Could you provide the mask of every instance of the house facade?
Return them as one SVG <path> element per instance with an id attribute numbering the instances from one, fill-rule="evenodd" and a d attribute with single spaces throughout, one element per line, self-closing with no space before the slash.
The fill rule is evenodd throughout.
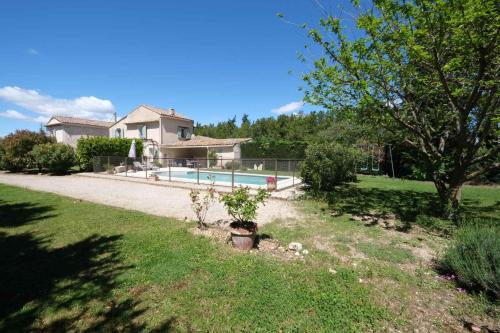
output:
<path id="1" fill-rule="evenodd" d="M 177 159 L 181 160 L 190 159 L 207 159 L 210 152 L 215 152 L 222 160 L 221 164 L 227 163 L 226 159 L 241 159 L 241 143 L 252 140 L 249 138 L 217 139 L 193 135 L 194 125 L 193 120 L 177 112 L 173 109 L 163 109 L 146 105 L 140 105 L 125 116 L 109 127 L 109 137 L 116 137 L 142 139 L 144 147 L 143 156 L 152 159 L 158 159 L 160 163 L 166 159 Z"/>
<path id="2" fill-rule="evenodd" d="M 69 144 L 76 148 L 77 141 L 82 137 L 103 136 L 114 138 L 142 139 L 144 149 L 141 155 L 149 159 L 155 159 L 161 164 L 165 164 L 167 159 L 184 161 L 191 159 L 199 159 L 206 160 L 211 152 L 215 152 L 219 160 L 216 164 L 223 166 L 232 159 L 241 159 L 241 143 L 252 140 L 248 138 L 217 139 L 193 135 L 194 125 L 193 120 L 177 112 L 173 109 L 163 109 L 147 105 L 140 105 L 124 117 L 114 122 L 107 122 L 69 117 L 53 116 L 46 125 L 48 134 L 56 138 L 57 142 Z"/>
<path id="3" fill-rule="evenodd" d="M 114 123 L 109 122 L 62 116 L 52 116 L 45 126 L 47 130 L 48 135 L 55 138 L 56 142 L 68 144 L 75 148 L 76 148 L 77 142 L 81 137 L 108 136 L 109 134 L 109 127 Z"/>

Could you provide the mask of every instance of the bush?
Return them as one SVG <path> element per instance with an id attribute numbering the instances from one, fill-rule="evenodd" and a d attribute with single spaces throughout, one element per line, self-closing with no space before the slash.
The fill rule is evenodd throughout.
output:
<path id="1" fill-rule="evenodd" d="M 97 156 L 114 156 L 127 157 L 128 155 L 132 139 L 120 138 L 94 137 L 90 137 L 88 138 L 82 138 L 78 140 L 76 152 L 77 159 L 81 169 L 87 171 L 92 171 L 93 167 L 93 158 Z M 140 139 L 136 139 L 136 152 L 137 156 L 141 156 L 143 151 L 143 144 Z"/>
<path id="2" fill-rule="evenodd" d="M 333 190 L 335 186 L 339 185 L 345 182 L 356 180 L 355 168 L 356 164 L 361 160 L 362 154 L 359 149 L 341 145 L 336 143 L 325 143 L 311 144 L 306 151 L 306 157 L 301 166 L 301 175 L 304 182 L 307 185 L 315 192 L 324 191 L 329 191 Z"/>
<path id="3" fill-rule="evenodd" d="M 5 169 L 3 160 L 5 155 L 5 151 L 3 147 L 3 139 L 0 139 L 0 170 L 4 170 Z"/>
<path id="4" fill-rule="evenodd" d="M 250 189 L 247 187 L 239 187 L 239 188 L 230 193 L 221 195 L 220 200 L 224 205 L 229 215 L 238 222 L 251 222 L 257 217 L 257 209 L 259 204 L 264 204 L 265 200 L 270 196 L 264 189 L 259 189 L 256 196 L 252 197 L 250 194 Z"/>
<path id="5" fill-rule="evenodd" d="M 40 169 L 47 169 L 49 172 L 58 174 L 63 173 L 75 165 L 76 160 L 73 148 L 68 145 L 60 143 L 49 143 L 45 144 L 36 145 L 31 152 L 34 164 Z"/>
<path id="6" fill-rule="evenodd" d="M 2 141 L 2 153 L 3 155 L 1 163 L 3 168 L 10 171 L 16 172 L 32 166 L 33 163 L 32 158 L 30 153 L 35 145 L 47 143 L 53 141 L 52 139 L 46 136 L 44 132 L 34 132 L 27 130 L 17 130 L 17 131 L 6 136 Z"/>
<path id="7" fill-rule="evenodd" d="M 240 162 L 238 161 L 231 161 L 226 163 L 225 162 L 224 168 L 228 170 L 232 170 L 234 165 L 234 170 L 238 170 L 240 167 Z"/>
<path id="8" fill-rule="evenodd" d="M 209 163 L 209 167 L 211 167 L 211 168 L 216 166 L 218 162 L 218 155 L 215 151 L 211 150 L 210 150 L 208 154 Z"/>
<path id="9" fill-rule="evenodd" d="M 498 299 L 500 295 L 500 227 L 498 224 L 477 221 L 461 227 L 457 232 L 453 243 L 446 251 L 441 261 L 445 268 L 455 273 L 459 282 L 472 289 L 484 291 Z"/>

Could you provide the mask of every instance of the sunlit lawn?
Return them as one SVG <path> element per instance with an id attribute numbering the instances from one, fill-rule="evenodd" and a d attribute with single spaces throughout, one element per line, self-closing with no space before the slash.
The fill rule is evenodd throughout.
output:
<path id="1" fill-rule="evenodd" d="M 352 269 L 346 268 L 333 275 L 324 268 L 316 268 L 302 262 L 289 263 L 260 254 L 238 253 L 225 244 L 216 244 L 210 240 L 192 235 L 188 230 L 194 224 L 74 200 L 55 195 L 0 185 L 0 332 L 41 331 L 151 331 L 155 328 L 159 331 L 275 331 L 362 331 L 375 328 L 381 320 L 387 318 L 387 312 L 373 303 L 368 289 L 359 282 L 356 274 Z"/>

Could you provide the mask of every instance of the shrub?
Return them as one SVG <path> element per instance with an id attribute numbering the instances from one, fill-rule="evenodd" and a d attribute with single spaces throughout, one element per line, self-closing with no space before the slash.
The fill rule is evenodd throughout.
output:
<path id="1" fill-rule="evenodd" d="M 34 132 L 27 130 L 17 130 L 17 131 L 6 136 L 2 141 L 2 148 L 3 152 L 2 163 L 2 168 L 15 172 L 20 171 L 31 166 L 32 164 L 32 158 L 30 153 L 35 145 L 47 143 L 53 141 L 52 139 L 46 136 L 44 132 Z"/>
<path id="2" fill-rule="evenodd" d="M 217 165 L 218 159 L 218 155 L 215 151 L 211 150 L 210 150 L 208 154 L 209 163 L 209 167 L 215 167 Z"/>
<path id="3" fill-rule="evenodd" d="M 455 238 L 452 244 L 446 251 L 441 261 L 445 268 L 455 273 L 459 282 L 472 289 L 481 290 L 497 298 L 497 300 L 500 295 L 500 227 L 498 224 L 476 221 L 477 222 L 467 224 L 459 228 L 455 235 Z"/>
<path id="4" fill-rule="evenodd" d="M 306 157 L 301 166 L 301 175 L 304 182 L 307 185 L 315 192 L 324 191 L 329 191 L 333 190 L 335 186 L 339 185 L 345 182 L 356 180 L 355 170 L 355 166 L 361 159 L 362 154 L 359 149 L 334 143 L 323 142 L 310 145 L 306 151 Z"/>
<path id="5" fill-rule="evenodd" d="M 229 215 L 238 222 L 250 222 L 256 218 L 257 214 L 256 212 L 259 204 L 264 204 L 265 200 L 270 196 L 264 189 L 259 189 L 256 196 L 251 196 L 249 187 L 240 187 L 230 193 L 224 194 L 221 195 L 220 200 L 224 205 Z"/>
<path id="6" fill-rule="evenodd" d="M 82 138 L 78 140 L 76 152 L 77 159 L 81 169 L 87 171 L 92 171 L 93 165 L 93 158 L 97 156 L 114 156 L 127 157 L 128 155 L 132 139 L 120 138 L 94 137 L 90 137 L 88 138 Z M 142 156 L 143 146 L 142 140 L 136 139 L 136 152 L 137 156 Z"/>
<path id="7" fill-rule="evenodd" d="M 73 148 L 68 145 L 60 143 L 48 143 L 44 144 L 36 145 L 31 152 L 34 164 L 40 169 L 46 169 L 52 173 L 63 173 L 75 165 L 76 160 Z"/>
<path id="8" fill-rule="evenodd" d="M 210 186 L 207 190 L 203 196 L 200 190 L 196 189 L 191 189 L 190 194 L 191 206 L 197 218 L 198 228 L 201 229 L 206 229 L 207 227 L 205 220 L 209 209 L 213 204 L 215 200 L 216 191 L 214 186 Z"/>
<path id="9" fill-rule="evenodd" d="M 3 139 L 0 139 L 0 170 L 4 170 L 5 169 L 3 160 L 5 155 L 5 151 L 3 147 Z"/>
<path id="10" fill-rule="evenodd" d="M 238 161 L 231 161 L 226 163 L 225 162 L 224 168 L 228 170 L 232 170 L 234 165 L 234 170 L 236 170 L 240 168 L 240 162 Z"/>

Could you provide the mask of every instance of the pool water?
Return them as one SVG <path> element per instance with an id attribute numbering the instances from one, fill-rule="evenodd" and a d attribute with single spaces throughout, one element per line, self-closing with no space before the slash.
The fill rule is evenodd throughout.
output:
<path id="1" fill-rule="evenodd" d="M 250 175 L 234 173 L 234 183 L 253 185 L 267 185 L 266 178 L 270 176 L 262 175 Z M 205 180 L 217 182 L 225 182 L 232 183 L 232 177 L 231 173 L 224 173 L 214 172 L 200 171 L 200 181 Z M 171 171 L 171 178 L 180 178 L 196 180 L 198 176 L 196 171 Z M 169 176 L 168 170 L 165 172 L 157 172 L 156 175 L 168 178 Z M 277 181 L 285 180 L 290 177 L 278 177 Z"/>

